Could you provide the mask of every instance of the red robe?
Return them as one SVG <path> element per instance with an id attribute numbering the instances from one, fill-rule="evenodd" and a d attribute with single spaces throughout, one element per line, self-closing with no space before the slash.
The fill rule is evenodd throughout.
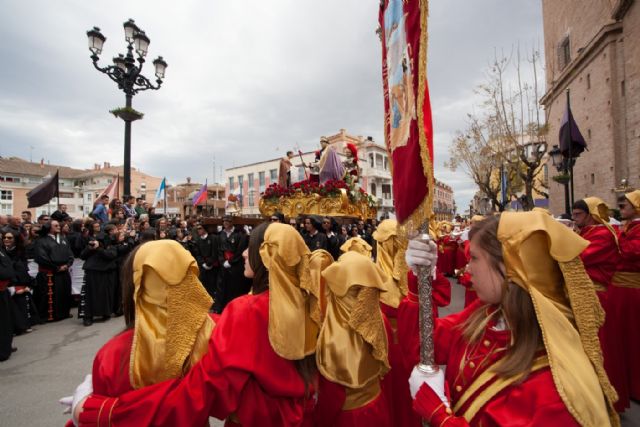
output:
<path id="1" fill-rule="evenodd" d="M 530 374 L 523 383 L 510 385 L 498 393 L 483 406 L 469 423 L 459 414 L 447 415 L 437 395 L 426 385 L 422 386 L 416 396 L 413 408 L 425 419 L 435 426 L 449 427 L 454 426 L 562 426 L 566 427 L 579 425 L 570 414 L 556 390 L 550 370 L 548 366 Z M 494 363 L 504 356 L 505 352 L 499 349 L 506 347 L 510 341 L 510 331 L 497 331 L 488 326 L 478 344 L 472 346 L 463 338 L 461 329 L 457 326 L 463 322 L 477 309 L 487 309 L 478 301 L 459 313 L 435 320 L 434 342 L 435 346 L 435 363 L 446 365 L 445 382 L 451 393 L 452 407 L 476 377 L 484 371 L 482 368 Z M 464 405 L 460 410 L 465 411 Z M 467 406 L 472 402 L 468 401 Z"/>
<path id="2" fill-rule="evenodd" d="M 625 369 L 625 355 L 620 345 L 621 333 L 622 329 L 616 314 L 609 305 L 611 282 L 613 276 L 620 262 L 620 253 L 613 234 L 602 224 L 583 227 L 580 232 L 581 237 L 589 241 L 589 245 L 580 255 L 588 275 L 596 285 L 597 294 L 606 315 L 605 322 L 599 332 L 604 361 L 604 366 L 610 380 L 618 394 L 619 398 L 615 405 L 617 411 L 622 411 L 629 406 L 629 394 Z"/>
<path id="3" fill-rule="evenodd" d="M 393 365 L 391 370 L 385 377 L 380 379 L 380 393 L 370 402 L 360 407 L 348 410 L 343 409 L 346 398 L 346 390 L 344 386 L 333 382 L 319 375 L 318 398 L 315 408 L 315 427 L 388 427 L 393 426 L 391 415 L 391 409 L 394 403 L 393 398 L 393 383 L 392 379 Z M 392 337 L 391 324 L 383 313 L 383 319 L 387 337 Z M 388 358 L 391 364 L 391 353 Z"/>
<path id="4" fill-rule="evenodd" d="M 391 365 L 392 369 L 390 373 L 394 380 L 393 397 L 393 420 L 397 426 L 421 426 L 421 419 L 412 409 L 412 401 L 408 384 L 408 379 L 413 368 L 419 361 L 419 347 L 418 298 L 417 277 L 409 270 L 408 277 L 408 285 L 409 293 L 401 302 L 397 312 L 397 348 L 396 353 L 400 355 Z M 438 318 L 438 307 L 444 307 L 450 305 L 451 295 L 451 284 L 439 271 L 432 283 L 433 315 Z"/>
<path id="5" fill-rule="evenodd" d="M 465 301 L 464 306 L 465 308 L 475 301 L 477 300 L 477 294 L 473 286 L 472 281 L 471 274 L 465 271 L 460 275 L 458 277 L 458 284 L 462 285 L 465 289 Z M 463 253 L 466 261 L 465 266 L 469 263 L 470 259 L 470 241 L 468 240 L 463 243 Z"/>
<path id="6" fill-rule="evenodd" d="M 342 410 L 346 397 L 346 392 L 344 386 L 334 383 L 320 376 L 318 388 L 318 403 L 316 407 L 316 415 L 315 426 L 320 427 L 389 427 L 397 424 L 391 422 L 391 416 L 386 396 L 383 391 L 369 403 L 361 407 L 350 410 Z"/>
<path id="7" fill-rule="evenodd" d="M 617 345 L 625 355 L 625 370 L 630 397 L 640 401 L 640 287 L 622 286 L 616 284 L 616 278 L 614 277 L 611 289 L 609 304 L 613 313 L 618 317 L 618 323 L 621 327 Z M 621 258 L 618 268 L 619 272 L 640 274 L 640 218 L 631 222 L 620 231 L 619 238 L 619 243 L 621 254 Z"/>
<path id="8" fill-rule="evenodd" d="M 445 275 L 453 276 L 455 272 L 455 264 L 458 245 L 456 240 L 446 235 L 439 239 L 438 244 L 439 252 L 437 262 L 437 270 Z"/>
<path id="9" fill-rule="evenodd" d="M 208 352 L 182 379 L 165 381 L 148 387 L 122 394 L 117 398 L 94 394 L 85 402 L 80 418 L 81 425 L 92 426 L 170 426 L 205 425 L 209 416 L 224 420 L 230 416 L 244 426 L 295 426 L 310 425 L 313 402 L 305 397 L 305 386 L 293 363 L 277 355 L 270 345 L 268 333 L 269 292 L 256 295 L 246 295 L 233 300 L 220 317 L 212 334 Z M 105 357 L 102 363 L 109 365 L 106 372 L 117 372 L 122 361 Z M 116 381 L 112 385 L 116 390 L 120 383 Z M 105 350 L 104 355 L 117 353 Z M 227 426 L 234 423 L 227 421 Z"/>

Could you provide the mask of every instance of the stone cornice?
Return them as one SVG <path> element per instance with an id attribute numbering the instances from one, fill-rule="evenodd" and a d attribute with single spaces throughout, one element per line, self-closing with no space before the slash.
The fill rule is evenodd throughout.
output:
<path id="1" fill-rule="evenodd" d="M 612 18 L 618 21 L 622 20 L 632 4 L 633 4 L 634 0 L 618 0 L 618 1 L 612 12 Z"/>

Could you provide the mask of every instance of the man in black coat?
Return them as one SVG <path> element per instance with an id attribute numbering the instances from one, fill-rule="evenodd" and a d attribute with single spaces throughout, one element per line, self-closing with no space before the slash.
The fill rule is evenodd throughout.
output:
<path id="1" fill-rule="evenodd" d="M 249 237 L 244 230 L 239 230 L 234 227 L 233 222 L 233 218 L 226 215 L 223 219 L 223 229 L 220 235 L 220 245 L 218 253 L 218 257 L 221 267 L 221 272 L 219 276 L 219 282 L 218 297 L 214 305 L 214 311 L 221 312 L 231 300 L 237 297 L 248 293 L 251 287 L 251 280 L 244 277 L 244 260 L 242 254 L 248 247 L 249 241 Z"/>
<path id="2" fill-rule="evenodd" d="M 218 258 L 219 248 L 219 239 L 217 235 L 209 234 L 201 224 L 196 227 L 198 237 L 194 240 L 195 248 L 195 256 L 200 272 L 200 280 L 207 291 L 215 301 L 217 297 L 217 280 L 220 263 Z"/>
<path id="3" fill-rule="evenodd" d="M 70 312 L 72 298 L 71 293 L 71 280 L 69 269 L 73 262 L 73 253 L 65 237 L 60 234 L 60 223 L 55 220 L 51 220 L 40 229 L 41 237 L 37 242 L 35 250 L 35 261 L 38 265 L 40 271 L 36 277 L 37 293 L 34 297 L 38 311 L 42 320 L 54 321 L 61 320 L 71 317 Z"/>
<path id="4" fill-rule="evenodd" d="M 328 250 L 328 242 L 327 237 L 325 233 L 319 231 L 321 228 L 321 223 L 316 217 L 310 216 L 304 219 L 304 224 L 306 231 L 306 233 L 303 238 L 310 251 L 321 249 Z"/>
<path id="5" fill-rule="evenodd" d="M 85 271 L 85 297 L 83 315 L 83 325 L 90 326 L 93 322 L 94 317 L 100 316 L 104 321 L 110 318 L 115 306 L 114 298 L 117 281 L 117 259 L 118 255 L 116 226 L 112 224 L 107 224 L 104 231 L 97 234 L 94 238 L 90 240 L 81 254 L 81 258 L 85 260 L 83 267 Z"/>

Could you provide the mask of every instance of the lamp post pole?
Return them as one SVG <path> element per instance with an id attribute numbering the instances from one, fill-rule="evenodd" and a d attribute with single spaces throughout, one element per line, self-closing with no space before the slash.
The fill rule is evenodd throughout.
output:
<path id="1" fill-rule="evenodd" d="M 131 195 L 131 122 L 141 119 L 143 115 L 132 108 L 132 99 L 134 95 L 141 91 L 152 89 L 157 90 L 161 87 L 165 74 L 167 64 L 160 55 L 153 62 L 155 69 L 156 82 L 155 86 L 147 77 L 141 74 L 150 41 L 144 32 L 137 25 L 131 18 L 123 24 L 127 46 L 127 56 L 120 54 L 113 58 L 113 65 L 102 67 L 97 64 L 106 38 L 96 26 L 87 32 L 89 49 L 92 53 L 91 57 L 93 65 L 97 70 L 106 75 L 117 84 L 119 89 L 125 93 L 125 107 L 110 111 L 117 117 L 121 118 L 125 123 L 124 148 L 124 195 Z M 133 55 L 135 50 L 137 58 Z"/>

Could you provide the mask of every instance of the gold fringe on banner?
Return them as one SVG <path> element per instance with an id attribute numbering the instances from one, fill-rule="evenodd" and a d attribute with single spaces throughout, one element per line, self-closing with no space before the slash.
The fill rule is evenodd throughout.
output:
<path id="1" fill-rule="evenodd" d="M 428 35 L 428 0 L 420 0 L 420 28 L 421 26 L 419 57 L 418 62 L 418 78 L 419 78 L 417 115 L 418 119 L 420 152 L 424 174 L 427 180 L 428 192 L 427 196 L 411 214 L 404 223 L 410 233 L 417 231 L 422 225 L 430 220 L 432 214 L 434 185 L 433 164 L 428 148 L 427 136 L 424 127 L 424 116 L 425 90 L 427 82 L 427 57 Z"/>

